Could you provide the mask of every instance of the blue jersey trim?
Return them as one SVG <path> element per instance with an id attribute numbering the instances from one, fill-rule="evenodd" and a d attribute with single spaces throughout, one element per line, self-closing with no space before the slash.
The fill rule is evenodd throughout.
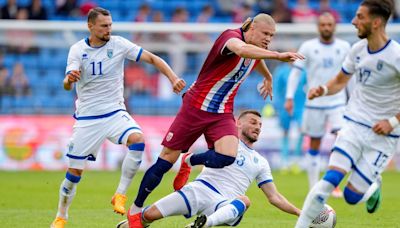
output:
<path id="1" fill-rule="evenodd" d="M 188 214 L 184 215 L 185 218 L 190 218 L 191 216 L 191 207 L 189 203 L 189 201 L 184 193 L 180 190 L 176 191 L 182 196 L 188 209 Z"/>
<path id="2" fill-rule="evenodd" d="M 346 70 L 342 67 L 341 69 L 343 73 L 345 73 L 347 75 L 353 75 L 351 73 Z"/>
<path id="3" fill-rule="evenodd" d="M 267 179 L 269 180 L 265 180 L 259 183 L 258 182 L 258 187 L 260 187 L 265 184 L 272 182 L 274 181 L 271 179 Z"/>
<path id="4" fill-rule="evenodd" d="M 135 61 L 138 62 L 139 61 L 143 51 L 143 48 L 141 48 L 139 52 Z"/>
<path id="5" fill-rule="evenodd" d="M 121 135 L 118 140 L 118 144 L 121 144 L 121 142 L 126 133 L 130 130 L 137 129 L 141 131 L 141 129 L 137 127 L 131 127 L 127 129 L 121 134 Z M 133 145 L 135 145 L 134 143 Z M 144 149 L 144 146 L 143 147 Z"/>
<path id="6" fill-rule="evenodd" d="M 360 125 L 371 129 L 372 127 L 368 125 L 358 121 L 356 121 L 345 115 L 344 114 L 344 119 L 345 119 L 352 122 L 356 123 Z M 399 135 L 389 134 L 387 135 L 384 136 L 395 138 L 399 138 L 400 137 Z"/>
<path id="7" fill-rule="evenodd" d="M 202 183 L 215 192 L 221 195 L 221 194 L 216 188 L 206 181 L 201 179 L 197 179 L 194 181 L 198 181 Z"/>
<path id="8" fill-rule="evenodd" d="M 119 110 L 112 111 L 112 112 L 101 115 L 93 116 L 85 116 L 77 117 L 75 113 L 74 113 L 73 117 L 77 120 L 89 120 L 98 119 L 102 118 L 109 117 L 120 111 L 127 111 L 123 109 L 117 109 Z"/>
<path id="9" fill-rule="evenodd" d="M 71 69 L 70 71 L 67 71 L 65 75 L 67 75 L 71 73 Z"/>
<path id="10" fill-rule="evenodd" d="M 352 158 L 347 152 L 340 148 L 336 146 L 336 147 L 333 148 L 332 151 L 335 151 L 343 155 L 348 158 L 351 162 L 352 167 L 356 173 L 358 173 L 362 178 L 363 179 L 364 179 L 370 186 L 373 182 L 366 177 L 356 166 Z"/>
<path id="11" fill-rule="evenodd" d="M 253 152 L 254 150 L 255 149 L 251 148 L 245 143 L 241 140 L 240 139 L 240 143 L 242 143 L 246 148 L 250 150 L 250 152 Z"/>
<path id="12" fill-rule="evenodd" d="M 323 107 L 310 106 L 306 105 L 305 108 L 309 109 L 318 110 L 329 110 L 334 109 L 345 106 L 345 104 L 337 104 L 339 105 L 329 106 L 321 106 Z"/>
<path id="13" fill-rule="evenodd" d="M 88 36 L 85 40 L 85 42 L 89 47 L 94 48 L 100 48 L 106 45 L 108 41 L 102 45 L 97 47 L 95 47 L 91 46 L 89 41 L 89 37 Z"/>
<path id="14" fill-rule="evenodd" d="M 371 51 L 367 45 L 367 47 L 368 53 L 371 54 L 375 54 L 381 52 L 383 50 L 390 44 L 391 40 L 390 38 L 387 43 L 380 49 L 376 51 Z"/>
<path id="15" fill-rule="evenodd" d="M 96 161 L 96 158 L 91 154 L 90 154 L 86 156 L 79 156 L 68 154 L 66 154 L 66 156 L 72 159 L 83 160 L 87 160 L 85 159 L 92 161 Z"/>

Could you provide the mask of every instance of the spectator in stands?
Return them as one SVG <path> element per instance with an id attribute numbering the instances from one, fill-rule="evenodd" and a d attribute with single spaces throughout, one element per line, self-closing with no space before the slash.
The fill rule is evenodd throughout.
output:
<path id="1" fill-rule="evenodd" d="M 79 16 L 79 8 L 76 0 L 57 0 L 56 5 L 57 7 L 56 14 L 60 16 L 71 17 L 75 17 Z"/>
<path id="2" fill-rule="evenodd" d="M 26 53 L 31 52 L 29 53 L 38 52 L 37 48 L 34 48 L 33 45 L 34 32 L 30 30 L 16 30 L 10 29 L 6 31 L 5 35 L 7 42 L 8 46 L 7 47 L 7 51 L 13 53 Z M 29 17 L 29 13 L 27 9 L 25 8 L 20 8 L 17 13 L 16 19 L 19 20 L 27 20 Z"/>
<path id="3" fill-rule="evenodd" d="M 7 4 L 2 7 L 1 10 L 1 19 L 16 19 L 18 11 L 21 7 L 18 6 L 16 0 L 7 0 Z"/>
<path id="4" fill-rule="evenodd" d="M 79 8 L 80 14 L 81 16 L 85 16 L 88 15 L 89 11 L 93 8 L 97 7 L 97 4 L 91 0 L 87 0 L 81 4 Z"/>
<path id="5" fill-rule="evenodd" d="M 152 17 L 151 21 L 156 23 L 160 23 L 165 22 L 164 17 L 164 15 L 162 11 L 154 11 L 152 15 Z M 165 42 L 168 38 L 168 34 L 161 32 L 156 32 L 152 34 L 151 39 L 153 41 L 163 41 Z"/>
<path id="6" fill-rule="evenodd" d="M 292 19 L 294 23 L 315 23 L 317 19 L 317 12 L 310 7 L 309 4 L 308 0 L 297 0 L 297 4 L 296 5 L 292 10 Z"/>
<path id="7" fill-rule="evenodd" d="M 148 22 L 150 18 L 151 9 L 149 5 L 145 4 L 144 4 L 140 6 L 136 15 L 134 19 L 135 22 Z"/>
<path id="8" fill-rule="evenodd" d="M 326 12 L 330 13 L 334 17 L 336 22 L 340 22 L 341 21 L 341 17 L 339 13 L 339 12 L 332 8 L 331 8 L 330 4 L 330 0 L 320 0 L 320 9 L 319 7 L 318 15 L 320 15 Z"/>
<path id="9" fill-rule="evenodd" d="M 47 14 L 46 8 L 42 6 L 42 1 L 40 0 L 32 0 L 30 5 L 29 5 L 27 9 L 28 9 L 29 19 L 36 20 L 47 20 L 48 17 Z"/>
<path id="10" fill-rule="evenodd" d="M 214 14 L 214 10 L 211 5 L 205 5 L 202 9 L 196 20 L 196 22 L 201 23 L 209 23 Z"/>
<path id="11" fill-rule="evenodd" d="M 254 14 L 253 10 L 251 5 L 247 3 L 240 3 L 233 11 L 233 22 L 236 23 L 241 23 L 245 21 L 248 17 L 252 17 Z"/>
<path id="12" fill-rule="evenodd" d="M 287 0 L 274 0 L 274 3 L 272 9 L 271 15 L 276 22 L 279 23 L 291 23 L 292 21 L 292 14 L 287 4 Z"/>
<path id="13" fill-rule="evenodd" d="M 125 68 L 124 75 L 125 73 L 124 81 L 125 87 L 125 93 L 127 96 L 136 95 L 150 95 L 154 92 L 151 84 L 151 80 L 152 76 L 148 74 L 144 67 L 139 64 L 131 62 L 129 62 L 129 63 Z"/>
<path id="14" fill-rule="evenodd" d="M 10 78 L 10 87 L 11 95 L 18 97 L 31 95 L 30 94 L 30 88 L 29 81 L 25 73 L 24 66 L 20 63 L 18 62 L 14 65 L 12 74 Z"/>
<path id="15" fill-rule="evenodd" d="M 7 94 L 7 87 L 8 82 L 9 72 L 7 68 L 3 66 L 0 66 L 0 97 L 1 99 L 2 95 Z"/>

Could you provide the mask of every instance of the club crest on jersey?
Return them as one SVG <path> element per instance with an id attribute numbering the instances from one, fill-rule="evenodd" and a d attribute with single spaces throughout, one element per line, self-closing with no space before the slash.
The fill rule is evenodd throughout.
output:
<path id="1" fill-rule="evenodd" d="M 169 132 L 166 137 L 167 138 L 165 138 L 168 143 L 171 139 L 172 139 L 174 134 L 171 132 Z"/>
<path id="2" fill-rule="evenodd" d="M 383 61 L 379 60 L 378 59 L 377 66 L 377 70 L 380 71 L 383 67 Z"/>
<path id="3" fill-rule="evenodd" d="M 83 54 L 82 55 L 82 60 L 88 59 L 88 55 L 85 53 Z"/>
<path id="4" fill-rule="evenodd" d="M 107 56 L 110 58 L 112 58 L 113 54 L 113 49 L 107 49 Z"/>
<path id="5" fill-rule="evenodd" d="M 68 145 L 68 150 L 70 154 L 73 150 L 74 146 L 74 145 L 75 144 L 71 143 Z"/>

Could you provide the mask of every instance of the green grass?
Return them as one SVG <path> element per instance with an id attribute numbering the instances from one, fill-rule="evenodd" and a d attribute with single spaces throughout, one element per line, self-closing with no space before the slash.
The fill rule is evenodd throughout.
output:
<path id="1" fill-rule="evenodd" d="M 48 227 L 56 213 L 59 186 L 64 176 L 64 172 L 2 172 L 0 174 L 0 227 Z M 98 228 L 105 227 L 114 227 L 123 217 L 113 213 L 110 203 L 110 199 L 113 194 L 119 180 L 119 172 L 101 172 L 87 171 L 78 187 L 78 192 L 70 209 L 68 227 L 94 227 Z M 377 214 L 367 215 L 364 204 L 353 206 L 347 205 L 343 199 L 331 199 L 327 202 L 337 211 L 337 228 L 358 227 L 400 227 L 399 222 L 400 195 L 398 194 L 400 173 L 388 172 L 383 175 L 383 201 Z M 252 201 L 252 205 L 247 212 L 239 227 L 294 227 L 296 217 L 280 211 L 268 203 L 262 192 L 253 184 L 247 194 Z M 275 183 L 281 193 L 297 206 L 301 207 L 307 191 L 306 174 L 292 175 L 283 175 L 277 172 L 274 173 Z M 150 196 L 147 203 L 151 203 L 172 191 L 172 180 L 175 174 L 171 172 L 165 176 L 162 183 Z M 151 227 L 183 227 L 190 221 L 181 216 L 166 219 L 153 223 Z M 143 173 L 139 173 L 135 178 L 128 194 L 128 204 L 131 205 Z"/>

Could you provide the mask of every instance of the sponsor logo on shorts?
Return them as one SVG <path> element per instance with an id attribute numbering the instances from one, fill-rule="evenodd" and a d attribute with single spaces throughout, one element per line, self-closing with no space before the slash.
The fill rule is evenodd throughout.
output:
<path id="1" fill-rule="evenodd" d="M 169 132 L 166 137 L 166 141 L 168 142 L 172 139 L 174 134 L 171 132 Z"/>

